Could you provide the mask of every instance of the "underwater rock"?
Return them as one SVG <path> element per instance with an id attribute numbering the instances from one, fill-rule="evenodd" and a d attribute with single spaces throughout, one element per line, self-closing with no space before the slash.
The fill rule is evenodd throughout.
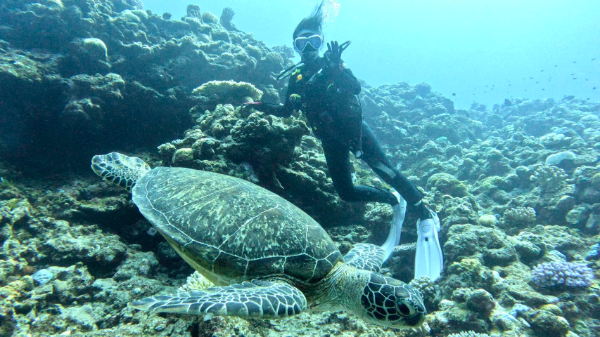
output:
<path id="1" fill-rule="evenodd" d="M 193 4 L 189 4 L 186 9 L 186 16 L 188 17 L 197 18 L 201 18 L 201 13 L 200 6 L 198 5 Z"/>
<path id="2" fill-rule="evenodd" d="M 558 316 L 548 311 L 544 310 L 535 310 L 528 314 L 527 321 L 530 323 L 533 330 L 541 335 L 561 337 L 562 336 L 566 336 L 567 332 L 569 331 L 570 325 L 564 317 Z"/>
<path id="3" fill-rule="evenodd" d="M 542 237 L 533 234 L 525 231 L 518 234 L 518 236 L 513 238 L 514 242 L 514 247 L 519 255 L 519 260 L 525 263 L 530 263 L 540 258 L 545 254 L 547 249 Z"/>
<path id="4" fill-rule="evenodd" d="M 589 215 L 590 215 L 590 211 L 589 207 L 585 205 L 581 205 L 581 206 L 576 207 L 568 212 L 565 218 L 565 219 L 569 224 L 574 225 L 580 224 L 586 221 L 587 220 Z"/>
<path id="5" fill-rule="evenodd" d="M 494 298 L 491 294 L 486 291 L 482 289 L 477 289 L 469 294 L 466 303 L 468 308 L 474 311 L 480 312 L 486 314 L 488 314 L 496 305 Z"/>
<path id="6" fill-rule="evenodd" d="M 251 84 L 246 82 L 224 81 L 210 81 L 193 90 L 193 94 L 205 97 L 210 101 L 222 103 L 228 103 L 236 105 L 239 105 L 246 102 L 259 101 L 264 93 Z"/>
<path id="7" fill-rule="evenodd" d="M 85 263 L 100 269 L 114 267 L 117 265 L 125 258 L 127 249 L 118 236 L 113 234 L 106 234 L 94 226 L 85 226 L 73 224 L 63 220 L 44 219 L 44 225 L 52 229 L 43 234 L 44 240 L 38 248 L 43 257 L 57 263 L 65 264 L 72 263 L 76 261 L 84 261 Z"/>
<path id="8" fill-rule="evenodd" d="M 505 265 L 517 259 L 517 254 L 513 246 L 507 236 L 498 229 L 487 228 L 479 226 L 467 225 L 453 225 L 449 230 L 447 234 L 448 238 L 443 248 L 446 260 L 450 262 L 455 261 L 459 261 L 464 258 L 478 258 L 486 261 L 486 265 Z"/>
<path id="9" fill-rule="evenodd" d="M 210 12 L 203 12 L 201 17 L 203 22 L 205 22 L 211 24 L 215 24 L 219 23 L 219 18 L 214 14 Z"/>
<path id="10" fill-rule="evenodd" d="M 194 157 L 194 151 L 190 148 L 183 148 L 176 150 L 173 156 L 173 164 L 180 166 L 188 166 L 192 164 Z"/>
<path id="11" fill-rule="evenodd" d="M 32 277 L 35 282 L 40 285 L 43 285 L 50 281 L 54 278 L 54 275 L 50 270 L 46 269 L 40 269 L 40 270 L 33 274 Z"/>
<path id="12" fill-rule="evenodd" d="M 447 194 L 456 197 L 463 197 L 468 194 L 468 190 L 466 185 L 461 182 L 453 176 L 449 174 L 443 173 L 437 173 L 428 178 L 427 183 L 427 188 L 432 189 L 433 193 L 437 191 L 443 194 Z"/>
<path id="13" fill-rule="evenodd" d="M 481 215 L 478 220 L 479 224 L 485 227 L 493 227 L 498 222 L 497 218 L 493 215 L 487 214 L 483 214 L 485 215 Z"/>
<path id="14" fill-rule="evenodd" d="M 562 161 L 567 160 L 572 160 L 576 158 L 577 157 L 573 152 L 569 151 L 564 151 L 548 156 L 546 159 L 545 164 L 546 166 L 555 165 L 553 166 L 559 165 Z"/>
<path id="15" fill-rule="evenodd" d="M 80 74 L 95 75 L 96 73 L 105 74 L 109 72 L 111 67 L 109 56 L 108 49 L 104 41 L 98 38 L 89 37 L 74 40 L 65 58 L 61 60 L 59 66 L 63 71 L 63 75 L 73 75 Z"/>
<path id="16" fill-rule="evenodd" d="M 494 277 L 491 271 L 485 267 L 478 259 L 465 258 L 458 262 L 454 262 L 447 267 L 448 278 L 444 285 L 444 291 L 452 289 L 451 294 L 454 289 L 461 288 L 474 288 L 491 289 L 491 287 L 494 282 Z"/>
<path id="17" fill-rule="evenodd" d="M 135 277 L 149 277 L 159 264 L 153 252 L 134 252 L 128 256 L 126 260 L 119 266 L 113 277 L 116 281 L 121 281 L 128 280 Z"/>

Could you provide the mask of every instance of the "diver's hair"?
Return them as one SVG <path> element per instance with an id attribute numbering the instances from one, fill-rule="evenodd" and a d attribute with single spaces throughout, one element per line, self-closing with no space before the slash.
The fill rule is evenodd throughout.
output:
<path id="1" fill-rule="evenodd" d="M 312 14 L 304 19 L 299 23 L 294 31 L 293 35 L 293 39 L 297 38 L 300 34 L 300 31 L 305 30 L 311 30 L 321 32 L 323 23 L 325 16 L 322 10 L 323 5 L 325 0 L 324 0 L 317 6 L 316 6 Z"/>

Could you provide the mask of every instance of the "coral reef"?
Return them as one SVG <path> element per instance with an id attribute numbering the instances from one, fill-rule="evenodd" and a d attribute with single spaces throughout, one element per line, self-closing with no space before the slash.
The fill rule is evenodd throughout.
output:
<path id="1" fill-rule="evenodd" d="M 220 19 L 219 23 L 229 31 L 238 31 L 233 23 L 231 22 L 235 14 L 234 10 L 231 8 L 227 7 L 223 9 Z"/>
<path id="2" fill-rule="evenodd" d="M 199 95 L 210 101 L 222 103 L 227 103 L 237 105 L 247 102 L 259 101 L 263 94 L 263 92 L 250 83 L 229 81 L 210 81 L 193 90 L 193 94 Z"/>
<path id="3" fill-rule="evenodd" d="M 489 337 L 489 334 L 477 333 L 473 331 L 468 331 L 466 332 L 454 333 L 447 336 L 450 337 Z"/>
<path id="4" fill-rule="evenodd" d="M 561 164 L 564 160 L 572 160 L 576 159 L 577 155 L 570 151 L 564 151 L 562 152 L 556 153 L 551 155 L 546 158 L 545 165 L 548 166 L 553 165 L 557 165 Z"/>
<path id="5" fill-rule="evenodd" d="M 89 158 L 94 154 L 119 150 L 138 156 L 154 166 L 181 166 L 223 173 L 252 181 L 291 201 L 319 221 L 344 253 L 357 242 L 383 243 L 393 214 L 389 205 L 344 203 L 335 193 L 319 141 L 312 135 L 303 112 L 282 119 L 239 105 L 250 100 L 277 103 L 284 97 L 285 83 L 270 76 L 292 65 L 293 49 L 283 46 L 270 48 L 233 25 L 234 10 L 225 8 L 220 18 L 191 4 L 181 21 L 145 10 L 139 0 L 41 1 L 8 0 L 0 2 L 0 269 L 0 335 L 137 336 L 141 335 L 290 336 L 302 331 L 311 335 L 417 336 L 416 332 L 379 328 L 338 312 L 304 314 L 282 321 L 149 314 L 126 307 L 129 301 L 178 289 L 188 282 L 207 286 L 148 223 L 142 219 L 125 191 L 90 177 Z M 371 126 L 393 163 L 426 194 L 425 200 L 439 215 L 443 226 L 440 235 L 447 263 L 440 280 L 417 279 L 410 282 L 423 293 L 428 311 L 425 329 L 430 336 L 600 336 L 600 292 L 597 284 L 600 267 L 600 104 L 567 96 L 560 100 L 511 98 L 491 108 L 476 103 L 469 109 L 459 109 L 425 83 L 401 83 L 372 87 L 364 84 L 360 97 L 366 122 Z M 401 241 L 382 271 L 409 283 L 413 274 L 417 219 L 409 207 Z M 388 188 L 363 162 L 352 158 L 355 183 Z"/>
<path id="6" fill-rule="evenodd" d="M 291 64 L 289 58 L 272 50 L 249 34 L 232 29 L 231 19 L 222 25 L 214 14 L 200 11 L 199 5 L 190 5 L 183 20 L 170 20 L 143 9 L 140 1 L 109 0 L 87 1 L 47 1 L 31 4 L 27 1 L 13 0 L 0 4 L 0 22 L 10 23 L 0 30 L 0 96 L 9 121 L 0 125 L 0 153 L 15 162 L 28 164 L 23 166 L 46 171 L 70 167 L 66 163 L 84 162 L 95 153 L 104 152 L 123 146 L 150 149 L 161 143 L 174 138 L 191 125 L 189 110 L 197 103 L 198 97 L 189 94 L 193 89 L 211 80 L 256 83 L 270 101 L 277 101 L 284 84 L 271 78 L 271 73 L 280 71 Z"/>
<path id="7" fill-rule="evenodd" d="M 533 181 L 538 183 L 542 190 L 547 191 L 553 191 L 561 188 L 567 176 L 564 170 L 555 166 L 539 166 L 534 172 L 530 179 Z"/>
<path id="8" fill-rule="evenodd" d="M 558 287 L 562 286 L 571 288 L 588 287 L 592 284 L 592 280 L 594 276 L 592 269 L 583 264 L 564 262 L 550 262 L 537 265 L 532 272 L 532 281 L 536 286 L 545 287 Z"/>
<path id="9" fill-rule="evenodd" d="M 196 270 L 192 275 L 188 276 L 185 284 L 179 287 L 179 291 L 187 292 L 200 289 L 209 288 L 215 285 L 212 283 L 199 273 Z"/>

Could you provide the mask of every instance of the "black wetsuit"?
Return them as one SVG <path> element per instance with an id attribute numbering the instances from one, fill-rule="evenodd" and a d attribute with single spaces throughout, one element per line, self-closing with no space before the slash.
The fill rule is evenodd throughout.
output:
<path id="1" fill-rule="evenodd" d="M 352 165 L 349 158 L 350 152 L 356 153 L 362 151 L 361 157 L 383 180 L 394 188 L 412 205 L 420 202 L 423 196 L 421 192 L 403 175 L 391 165 L 370 127 L 362 119 L 362 109 L 357 96 L 361 90 L 361 85 L 351 71 L 344 65 L 342 69 L 334 72 L 326 68 L 319 72 L 325 63 L 322 57 L 310 66 L 305 64 L 297 68 L 289 80 L 285 104 L 265 104 L 259 109 L 270 114 L 281 117 L 288 117 L 296 110 L 302 110 L 306 115 L 314 134 L 321 140 L 329 171 L 335 188 L 342 200 L 353 202 L 380 202 L 394 205 L 398 203 L 396 197 L 390 192 L 372 187 L 360 185 L 355 187 L 352 180 Z"/>

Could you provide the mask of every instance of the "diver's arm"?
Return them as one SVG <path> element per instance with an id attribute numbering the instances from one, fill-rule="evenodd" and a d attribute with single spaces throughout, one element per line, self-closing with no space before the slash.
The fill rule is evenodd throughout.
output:
<path id="1" fill-rule="evenodd" d="M 280 104 L 266 103 L 262 102 L 262 103 L 257 109 L 268 114 L 273 115 L 279 117 L 288 117 L 292 114 L 293 110 L 293 109 L 290 108 L 290 104 L 284 104 L 278 103 Z M 286 102 L 287 103 L 287 99 Z"/>
<path id="2" fill-rule="evenodd" d="M 296 106 L 296 102 L 290 98 L 293 95 L 286 95 L 286 100 L 284 104 L 278 103 L 255 102 L 258 103 L 254 105 L 257 110 L 261 111 L 274 116 L 281 117 L 289 117 L 297 107 Z M 292 79 L 289 80 L 287 93 L 293 93 L 294 89 Z"/>
<path id="3" fill-rule="evenodd" d="M 340 72 L 336 81 L 341 88 L 345 91 L 349 92 L 357 96 L 361 91 L 361 85 L 357 78 L 353 74 L 351 70 L 343 62 L 341 68 L 344 69 Z"/>

